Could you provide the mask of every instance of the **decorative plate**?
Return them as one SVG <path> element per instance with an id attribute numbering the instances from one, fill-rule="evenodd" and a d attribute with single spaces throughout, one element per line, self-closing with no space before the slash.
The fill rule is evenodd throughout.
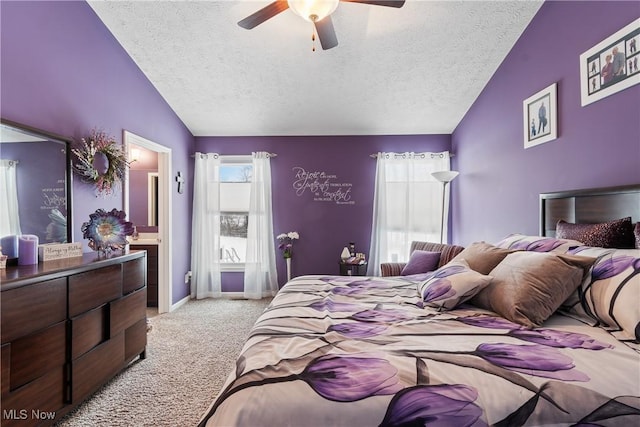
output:
<path id="1" fill-rule="evenodd" d="M 94 250 L 106 253 L 115 250 L 123 250 L 128 243 L 125 237 L 133 234 L 134 230 L 133 224 L 125 220 L 126 216 L 125 211 L 120 211 L 114 208 L 110 213 L 98 208 L 95 213 L 90 215 L 90 221 L 83 224 L 81 229 L 83 233 L 83 238 L 89 239 L 89 247 Z"/>

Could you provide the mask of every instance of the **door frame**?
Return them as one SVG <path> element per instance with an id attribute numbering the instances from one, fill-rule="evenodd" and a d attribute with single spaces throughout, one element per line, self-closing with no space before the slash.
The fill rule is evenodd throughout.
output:
<path id="1" fill-rule="evenodd" d="M 172 201 L 170 192 L 172 183 L 171 177 L 172 163 L 172 150 L 169 148 L 128 131 L 123 130 L 123 139 L 126 152 L 130 152 L 129 145 L 133 144 L 158 153 L 158 272 L 158 312 L 162 313 L 171 311 L 172 301 L 172 265 L 170 261 L 172 257 L 172 230 L 171 211 Z M 129 211 L 129 179 L 127 170 L 126 185 L 123 186 L 123 201 L 125 212 Z"/>

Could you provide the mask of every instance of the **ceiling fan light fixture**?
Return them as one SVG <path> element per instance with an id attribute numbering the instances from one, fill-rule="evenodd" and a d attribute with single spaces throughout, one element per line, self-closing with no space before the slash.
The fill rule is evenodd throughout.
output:
<path id="1" fill-rule="evenodd" d="M 316 22 L 321 20 L 335 11 L 340 0 L 287 0 L 289 7 L 292 11 L 306 20 L 312 22 Z"/>

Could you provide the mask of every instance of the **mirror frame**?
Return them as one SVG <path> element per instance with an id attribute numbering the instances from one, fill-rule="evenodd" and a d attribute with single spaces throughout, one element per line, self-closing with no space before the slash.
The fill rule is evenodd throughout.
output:
<path id="1" fill-rule="evenodd" d="M 50 132 L 9 120 L 4 118 L 0 118 L 0 124 L 14 128 L 19 131 L 50 140 L 49 142 L 64 143 L 66 147 L 66 153 L 65 164 L 66 168 L 65 175 L 66 208 L 67 212 L 67 243 L 73 242 L 72 190 L 73 186 L 72 177 L 73 177 L 72 168 L 72 161 L 71 150 L 73 142 L 72 138 L 66 137 Z"/>

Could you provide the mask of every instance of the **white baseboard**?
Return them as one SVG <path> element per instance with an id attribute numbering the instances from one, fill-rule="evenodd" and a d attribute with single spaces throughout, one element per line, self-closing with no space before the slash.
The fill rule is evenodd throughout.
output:
<path id="1" fill-rule="evenodd" d="M 219 298 L 226 299 L 246 299 L 243 292 L 222 292 L 222 296 Z M 188 295 L 176 303 L 171 306 L 169 312 L 173 311 L 177 309 L 188 302 L 188 301 L 192 298 Z"/>
<path id="2" fill-rule="evenodd" d="M 243 292 L 222 292 L 222 297 L 220 298 L 227 299 L 246 299 Z"/>
<path id="3" fill-rule="evenodd" d="M 190 296 L 188 295 L 176 303 L 171 305 L 169 312 L 173 311 L 185 304 L 190 300 Z"/>

